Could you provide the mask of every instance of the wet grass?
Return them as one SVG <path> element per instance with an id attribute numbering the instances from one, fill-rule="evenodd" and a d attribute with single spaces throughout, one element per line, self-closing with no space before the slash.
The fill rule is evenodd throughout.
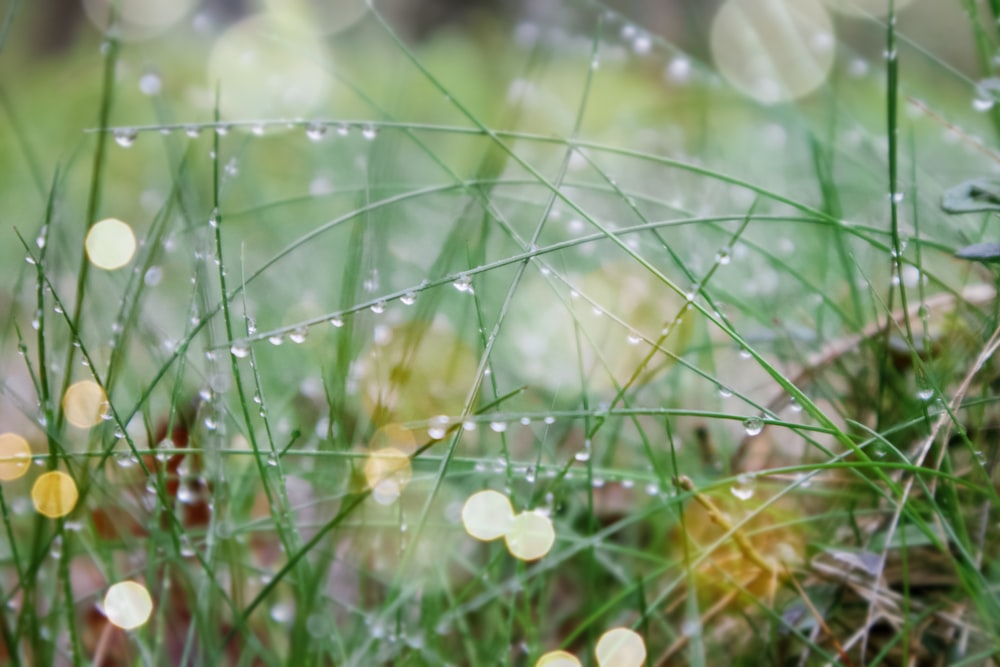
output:
<path id="1" fill-rule="evenodd" d="M 57 73 L 0 85 L 0 151 L 12 176 L 4 191 L 17 232 L 7 245 L 1 429 L 28 437 L 39 469 L 1 486 L 0 654 L 12 664 L 533 665 L 543 653 L 562 647 L 592 665 L 595 644 L 607 629 L 629 626 L 644 639 L 648 664 L 991 664 L 998 650 L 996 551 L 996 277 L 990 267 L 952 259 L 954 249 L 989 238 L 990 215 L 946 216 L 938 206 L 943 189 L 995 171 L 997 162 L 970 143 L 995 120 L 971 108 L 975 83 L 889 20 L 861 20 L 885 58 L 866 59 L 845 40 L 826 87 L 796 105 L 757 107 L 734 92 L 707 64 L 606 8 L 568 4 L 566 26 L 525 25 L 411 45 L 378 13 L 330 44 L 334 53 L 365 53 L 327 72 L 340 94 L 310 118 L 223 117 L 227 81 L 191 85 L 206 38 L 191 37 L 188 57 L 114 40 L 80 55 L 80 115 L 47 118 Z M 459 521 L 464 499 L 484 487 L 504 492 L 518 511 L 536 509 L 553 519 L 557 540 L 541 560 L 517 562 L 501 544 L 473 541 Z M 81 247 L 88 226 L 109 215 L 130 221 L 142 243 L 128 267 L 110 273 L 91 267 Z M 150 623 L 128 633 L 110 626 L 98 606 L 110 583 L 143 581 L 155 601 Z M 34 513 L 28 493 L 41 469 L 70 473 L 81 494 L 73 513 L 55 521 Z M 62 396 L 79 379 L 97 383 L 109 399 L 106 420 L 86 430 L 67 423 Z M 365 479 L 372 452 L 388 446 L 407 453 L 413 474 L 394 501 Z M 991 76 L 989 6 L 972 17 L 983 78 Z M 161 72 L 163 92 L 140 96 L 135 82 L 150 71 Z"/>

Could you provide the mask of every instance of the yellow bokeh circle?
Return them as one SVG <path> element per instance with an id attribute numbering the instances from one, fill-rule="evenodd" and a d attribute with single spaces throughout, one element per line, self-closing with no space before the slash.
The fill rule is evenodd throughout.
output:
<path id="1" fill-rule="evenodd" d="M 512 556 L 521 560 L 529 561 L 541 558 L 549 552 L 555 540 L 555 532 L 551 520 L 546 516 L 538 512 L 528 511 L 518 515 L 512 520 L 510 528 L 504 536 L 507 547 Z"/>
<path id="2" fill-rule="evenodd" d="M 151 597 L 147 589 L 139 583 L 132 581 L 125 581 L 113 585 L 108 589 L 103 602 L 103 612 L 112 624 L 123 629 L 129 630 L 139 627 L 147 622 L 152 612 L 153 606 Z"/>
<path id="3" fill-rule="evenodd" d="M 412 477 L 412 470 L 410 458 L 404 451 L 391 447 L 386 447 L 372 452 L 366 460 L 364 467 L 364 473 L 368 486 L 372 491 L 373 498 L 380 504 L 390 504 L 398 498 Z"/>
<path id="4" fill-rule="evenodd" d="M 0 481 L 10 481 L 22 477 L 27 471 L 32 460 L 30 447 L 25 439 L 18 434 L 10 433 L 2 433 L 0 437 Z"/>
<path id="5" fill-rule="evenodd" d="M 535 663 L 535 667 L 581 667 L 581 663 L 576 657 L 569 653 L 560 650 L 546 653 Z"/>
<path id="6" fill-rule="evenodd" d="M 106 395 L 99 385 L 88 380 L 75 383 L 68 388 L 63 398 L 62 404 L 66 419 L 74 426 L 84 429 L 90 428 L 100 423 L 109 410 Z"/>
<path id="7" fill-rule="evenodd" d="M 826 8 L 817 0 L 727 0 L 714 16 L 710 37 L 711 50 L 717 67 L 722 75 L 741 92 L 766 105 L 791 101 L 811 93 L 825 81 L 833 65 L 836 45 L 832 21 Z"/>
<path id="8" fill-rule="evenodd" d="M 595 647 L 595 656 L 600 667 L 640 667 L 645 664 L 646 654 L 646 648 L 642 637 L 635 632 L 627 628 L 615 628 L 604 633 L 598 641 Z"/>
<path id="9" fill-rule="evenodd" d="M 514 516 L 511 504 L 507 496 L 492 490 L 484 490 L 471 495 L 464 503 L 461 516 L 463 525 L 467 533 L 474 538 L 483 541 L 489 541 L 497 539 L 507 534 L 511 528 Z"/>
<path id="10" fill-rule="evenodd" d="M 32 502 L 37 512 L 49 518 L 57 518 L 65 516 L 73 510 L 79 497 L 77 487 L 73 479 L 65 473 L 58 471 L 50 471 L 39 476 L 34 482 L 31 493 Z"/>
<path id="11" fill-rule="evenodd" d="M 88 258 L 93 265 L 104 270 L 115 270 L 128 264 L 131 260 L 135 253 L 137 245 L 136 239 L 131 227 L 127 223 L 115 218 L 107 218 L 92 225 L 86 237 L 85 246 Z"/>

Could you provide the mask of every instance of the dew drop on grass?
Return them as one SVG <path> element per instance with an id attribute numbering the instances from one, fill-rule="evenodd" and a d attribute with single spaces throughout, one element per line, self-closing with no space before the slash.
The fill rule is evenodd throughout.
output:
<path id="1" fill-rule="evenodd" d="M 609 630 L 602 635 L 595 646 L 595 656 L 599 667 L 640 667 L 645 664 L 647 651 L 642 636 L 628 628 L 620 627 Z"/>
<path id="2" fill-rule="evenodd" d="M 150 287 L 155 287 L 161 283 L 163 275 L 163 271 L 162 267 L 156 266 L 151 266 L 145 273 L 143 279 L 145 284 Z"/>
<path id="3" fill-rule="evenodd" d="M 548 415 L 550 416 L 546 416 L 543 420 L 543 423 L 547 425 L 551 425 L 555 423 L 555 421 L 556 421 L 554 416 Z"/>
<path id="4" fill-rule="evenodd" d="M 431 424 L 428 429 L 428 436 L 433 439 L 438 440 L 442 439 L 446 434 L 450 421 L 449 417 L 445 415 L 439 415 L 431 419 Z"/>
<path id="5" fill-rule="evenodd" d="M 627 335 L 627 340 L 628 344 L 635 346 L 640 344 L 643 339 L 641 334 L 635 333 L 631 333 Z"/>
<path id="6" fill-rule="evenodd" d="M 292 604 L 285 602 L 281 602 L 271 606 L 269 614 L 272 620 L 281 624 L 288 624 L 294 619 L 294 608 Z"/>
<path id="7" fill-rule="evenodd" d="M 154 96 L 159 94 L 162 89 L 162 82 L 160 77 L 156 73 L 148 72 L 141 76 L 138 82 L 139 91 L 148 96 Z"/>
<path id="8" fill-rule="evenodd" d="M 717 253 L 715 258 L 717 263 L 722 266 L 730 264 L 732 256 L 730 248 L 726 247 L 722 247 Z"/>
<path id="9" fill-rule="evenodd" d="M 413 305 L 416 300 L 416 294 L 413 292 L 405 292 L 400 298 L 400 302 L 405 305 Z"/>
<path id="10" fill-rule="evenodd" d="M 258 123 L 251 126 L 250 130 L 253 135 L 258 136 L 263 136 L 266 131 L 266 125 Z"/>
<path id="11" fill-rule="evenodd" d="M 281 346 L 284 342 L 284 336 L 280 334 L 274 334 L 276 335 L 269 336 L 267 340 L 271 345 L 276 346 Z"/>
<path id="12" fill-rule="evenodd" d="M 735 482 L 730 488 L 731 494 L 739 500 L 746 501 L 752 498 L 755 492 L 755 481 L 752 475 L 746 474 L 741 474 L 736 478 Z"/>
<path id="13" fill-rule="evenodd" d="M 340 124 L 337 128 L 337 134 L 343 137 L 348 135 L 350 131 L 350 127 L 346 124 Z"/>
<path id="14" fill-rule="evenodd" d="M 385 300 L 379 300 L 372 304 L 370 308 L 371 312 L 375 314 L 381 314 L 385 312 L 386 304 Z"/>
<path id="15" fill-rule="evenodd" d="M 497 433 L 502 433 L 506 431 L 508 427 L 507 422 L 499 420 L 490 422 L 490 429 Z"/>
<path id="16" fill-rule="evenodd" d="M 133 467 L 138 464 L 138 459 L 130 452 L 121 452 L 114 455 L 115 463 L 121 468 L 128 468 Z"/>
<path id="17" fill-rule="evenodd" d="M 116 143 L 123 148 L 128 148 L 133 145 L 137 137 L 137 132 L 132 129 L 127 128 L 113 131 L 113 136 Z"/>
<path id="18" fill-rule="evenodd" d="M 197 138 L 200 133 L 200 128 L 197 126 L 187 126 L 184 131 L 186 136 L 190 138 Z"/>
<path id="19" fill-rule="evenodd" d="M 461 520 L 464 528 L 471 537 L 481 541 L 491 541 L 504 536 L 510 530 L 514 516 L 512 507 L 508 497 L 496 491 L 490 490 L 484 490 L 473 494 L 465 501 L 461 513 Z"/>
<path id="20" fill-rule="evenodd" d="M 473 292 L 471 277 L 465 274 L 462 274 L 452 283 L 453 287 L 460 292 L 469 293 Z"/>
<path id="21" fill-rule="evenodd" d="M 973 109 L 978 112 L 986 112 L 991 110 L 995 104 L 995 100 L 990 96 L 982 96 L 978 95 L 973 98 L 972 105 Z"/>
<path id="22" fill-rule="evenodd" d="M 719 397 L 724 399 L 732 397 L 733 392 L 730 388 L 720 385 L 718 389 L 718 393 Z"/>
<path id="23" fill-rule="evenodd" d="M 746 434 L 751 437 L 759 435 L 763 430 L 764 426 L 764 422 L 762 418 L 755 416 L 744 420 L 743 427 Z"/>
<path id="24" fill-rule="evenodd" d="M 588 449 L 584 449 L 575 453 L 574 458 L 577 462 L 581 462 L 584 463 L 590 461 L 591 457 L 591 453 Z"/>
<path id="25" fill-rule="evenodd" d="M 375 139 L 377 135 L 377 129 L 372 125 L 365 125 L 362 129 L 362 137 L 365 139 L 370 141 Z"/>
<path id="26" fill-rule="evenodd" d="M 344 320 L 339 316 L 334 316 L 328 320 L 331 326 L 336 328 L 340 328 L 344 326 Z"/>
<path id="27" fill-rule="evenodd" d="M 325 136 L 327 132 L 327 126 L 324 124 L 315 122 L 313 123 L 309 123 L 306 128 L 306 135 L 309 140 L 315 142 L 321 141 Z"/>
<path id="28" fill-rule="evenodd" d="M 249 341 L 241 340 L 233 343 L 230 349 L 232 355 L 237 358 L 246 358 L 250 353 L 250 346 Z"/>
<path id="29" fill-rule="evenodd" d="M 655 483 L 648 483 L 645 487 L 645 493 L 649 496 L 655 496 L 659 494 L 661 490 L 659 485 Z"/>
<path id="30" fill-rule="evenodd" d="M 933 398 L 935 394 L 935 390 L 932 388 L 924 388 L 916 392 L 916 397 L 920 400 L 925 402 L 929 401 Z"/>
<path id="31" fill-rule="evenodd" d="M 294 329 L 288 336 L 290 341 L 296 344 L 300 344 L 304 343 L 307 339 L 308 335 L 308 330 L 305 326 L 301 326 Z"/>

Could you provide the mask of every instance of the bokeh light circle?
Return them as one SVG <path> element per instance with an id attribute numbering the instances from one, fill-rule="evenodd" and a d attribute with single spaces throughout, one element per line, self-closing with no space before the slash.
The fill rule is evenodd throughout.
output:
<path id="1" fill-rule="evenodd" d="M 58 471 L 50 471 L 39 476 L 34 482 L 31 493 L 32 502 L 37 512 L 49 518 L 58 518 L 69 514 L 74 508 L 79 497 L 77 487 L 73 479 L 65 473 Z"/>
<path id="2" fill-rule="evenodd" d="M 190 12 L 196 0 L 163 0 L 152 2 L 148 0 L 83 0 L 83 7 L 87 16 L 96 27 L 103 31 L 109 29 L 111 6 L 115 6 L 117 13 L 115 27 L 116 35 L 125 40 L 138 40 L 150 38 L 165 31 L 174 25 Z"/>
<path id="3" fill-rule="evenodd" d="M 645 664 L 646 654 L 646 648 L 642 637 L 635 632 L 627 628 L 615 628 L 604 633 L 600 638 L 595 647 L 595 656 L 600 667 L 640 667 Z"/>
<path id="4" fill-rule="evenodd" d="M 125 581 L 113 585 L 108 589 L 103 602 L 103 610 L 110 623 L 122 629 L 129 630 L 142 626 L 147 622 L 152 612 L 153 604 L 151 597 L 147 589 L 139 583 L 132 581 Z"/>
<path id="5" fill-rule="evenodd" d="M 369 9 L 365 0 L 273 0 L 265 0 L 267 11 L 274 16 L 277 21 L 299 30 L 313 32 L 318 35 L 329 35 L 345 30 L 362 18 Z"/>
<path id="6" fill-rule="evenodd" d="M 114 270 L 122 267 L 129 263 L 134 255 L 137 245 L 136 239 L 131 227 L 127 223 L 115 218 L 107 218 L 92 225 L 87 234 L 85 242 L 85 247 L 88 258 L 93 265 L 105 270 Z"/>
<path id="7" fill-rule="evenodd" d="M 401 450 L 391 447 L 386 447 L 372 452 L 366 460 L 364 468 L 364 472 L 368 486 L 372 491 L 373 498 L 380 504 L 390 504 L 398 498 L 412 477 L 412 469 L 409 456 Z"/>
<path id="8" fill-rule="evenodd" d="M 85 380 L 73 384 L 67 389 L 62 402 L 65 417 L 72 425 L 83 429 L 87 429 L 99 424 L 107 413 L 108 407 L 106 396 L 101 387 L 94 382 Z"/>
<path id="9" fill-rule="evenodd" d="M 208 84 L 213 90 L 219 85 L 221 113 L 228 118 L 255 118 L 296 117 L 308 115 L 327 97 L 332 76 L 324 69 L 329 59 L 320 41 L 314 36 L 276 20 L 268 14 L 256 14 L 235 24 L 218 37 L 208 58 Z"/>
<path id="10" fill-rule="evenodd" d="M 862 17 L 880 17 L 889 14 L 890 0 L 822 0 L 830 9 L 849 16 Z M 895 0 L 895 9 L 897 12 L 911 3 L 911 0 Z"/>
<path id="11" fill-rule="evenodd" d="M 512 520 L 510 528 L 504 536 L 507 547 L 510 553 L 516 558 L 527 561 L 536 560 L 543 557 L 550 551 L 555 539 L 555 532 L 551 520 L 540 512 L 528 511 L 518 515 Z"/>
<path id="12" fill-rule="evenodd" d="M 472 494 L 464 503 L 461 515 L 463 525 L 467 533 L 474 538 L 483 541 L 491 541 L 504 536 L 511 528 L 514 516 L 511 504 L 507 496 L 492 490 L 485 490 Z"/>
<path id="13" fill-rule="evenodd" d="M 836 45 L 832 21 L 826 8 L 817 0 L 728 0 L 714 16 L 710 37 L 711 50 L 717 67 L 722 75 L 740 91 L 764 104 L 774 104 L 793 100 L 813 92 L 825 81 L 833 65 Z"/>
<path id="14" fill-rule="evenodd" d="M 0 481 L 10 481 L 22 477 L 27 471 L 32 461 L 30 446 L 22 436 L 14 433 L 2 433 L 0 437 Z"/>
<path id="15" fill-rule="evenodd" d="M 535 663 L 535 667 L 581 667 L 581 663 L 576 657 L 562 650 L 549 652 L 541 656 L 539 660 Z"/>

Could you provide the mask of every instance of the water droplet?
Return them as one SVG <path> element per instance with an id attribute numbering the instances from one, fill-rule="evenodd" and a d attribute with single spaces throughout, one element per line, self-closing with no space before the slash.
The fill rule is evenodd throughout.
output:
<path id="1" fill-rule="evenodd" d="M 152 266 L 145 272 L 143 280 L 146 285 L 152 287 L 157 286 L 161 282 L 163 275 L 163 271 L 162 267 L 156 266 Z"/>
<path id="2" fill-rule="evenodd" d="M 301 344 L 305 342 L 308 336 L 308 330 L 306 326 L 301 326 L 294 329 L 288 336 L 290 341 L 296 344 Z"/>
<path id="3" fill-rule="evenodd" d="M 267 340 L 271 345 L 278 346 L 282 345 L 284 342 L 284 337 L 280 334 L 274 334 L 276 335 L 269 336 Z"/>
<path id="4" fill-rule="evenodd" d="M 740 500 L 746 501 L 753 497 L 755 490 L 755 481 L 753 476 L 748 474 L 741 474 L 736 479 L 735 484 L 730 487 L 730 491 L 733 496 Z"/>
<path id="5" fill-rule="evenodd" d="M 461 292 L 471 293 L 473 291 L 471 277 L 465 274 L 462 274 L 452 283 L 453 287 L 457 290 Z"/>
<path id="6" fill-rule="evenodd" d="M 314 122 L 308 124 L 306 128 L 306 135 L 309 140 L 315 142 L 321 141 L 327 133 L 327 125 L 320 123 Z"/>
<path id="7" fill-rule="evenodd" d="M 666 69 L 666 78 L 677 83 L 684 83 L 688 81 L 690 77 L 692 69 L 690 60 L 685 56 L 677 56 L 671 60 Z"/>
<path id="8" fill-rule="evenodd" d="M 543 422 L 544 424 L 549 425 L 554 424 L 556 420 L 555 417 L 550 415 L 551 416 L 548 416 L 544 417 Z"/>
<path id="9" fill-rule="evenodd" d="M 498 421 L 490 421 L 490 429 L 497 433 L 502 433 L 506 431 L 509 425 L 504 421 L 496 420 Z"/>
<path id="10" fill-rule="evenodd" d="M 747 435 L 752 437 L 760 434 L 763 430 L 764 426 L 764 420 L 760 417 L 755 416 L 747 419 L 743 422 L 744 431 Z"/>
<path id="11" fill-rule="evenodd" d="M 731 261 L 731 251 L 729 247 L 720 248 L 716 255 L 716 262 L 721 266 L 728 265 Z"/>
<path id="12" fill-rule="evenodd" d="M 251 133 L 256 136 L 263 136 L 266 130 L 266 126 L 263 124 L 255 124 L 251 126 Z"/>
<path id="13" fill-rule="evenodd" d="M 237 358 L 246 358 L 250 353 L 250 346 L 249 341 L 241 340 L 233 343 L 230 349 L 232 355 Z"/>
<path id="14" fill-rule="evenodd" d="M 404 293 L 400 298 L 400 302 L 405 305 L 413 305 L 416 300 L 416 294 L 411 291 Z"/>
<path id="15" fill-rule="evenodd" d="M 192 138 L 197 138 L 200 133 L 200 128 L 197 126 L 187 126 L 184 131 L 187 137 Z"/>
<path id="16" fill-rule="evenodd" d="M 336 131 L 339 136 L 346 136 L 349 134 L 350 128 L 347 124 L 339 124 Z"/>
<path id="17" fill-rule="evenodd" d="M 438 440 L 442 439 L 446 435 L 450 420 L 448 416 L 444 415 L 439 415 L 431 419 L 431 424 L 428 429 L 428 436 L 433 439 Z"/>
<path id="18" fill-rule="evenodd" d="M 131 147 L 134 143 L 137 137 L 137 132 L 132 129 L 127 128 L 115 130 L 113 133 L 114 141 L 120 146 L 126 148 Z"/>
<path id="19" fill-rule="evenodd" d="M 935 394 L 935 390 L 932 388 L 926 388 L 916 391 L 916 397 L 920 400 L 925 402 L 931 400 Z"/>
<path id="20" fill-rule="evenodd" d="M 977 95 L 972 102 L 973 109 L 978 112 L 986 112 L 992 109 L 995 104 L 995 100 L 991 97 L 981 97 Z"/>
<path id="21" fill-rule="evenodd" d="M 727 387 L 720 385 L 718 389 L 718 394 L 720 398 L 730 398 L 733 394 L 732 390 Z"/>
<path id="22" fill-rule="evenodd" d="M 161 91 L 162 87 L 162 82 L 159 76 L 155 73 L 147 72 L 140 77 L 138 84 L 139 90 L 144 94 L 148 96 L 158 95 Z"/>
<path id="23" fill-rule="evenodd" d="M 138 463 L 138 459 L 130 452 L 123 452 L 115 454 L 114 458 L 116 463 L 120 467 L 125 468 L 129 468 L 134 466 Z"/>
<path id="24" fill-rule="evenodd" d="M 379 300 L 371 305 L 370 309 L 372 313 L 381 314 L 385 312 L 386 302 L 383 300 Z"/>
<path id="25" fill-rule="evenodd" d="M 641 334 L 635 333 L 630 333 L 627 337 L 628 344 L 633 345 L 639 345 L 643 340 Z"/>
<path id="26" fill-rule="evenodd" d="M 372 125 L 365 125 L 362 129 L 362 137 L 367 140 L 374 140 L 377 135 L 377 129 Z"/>
<path id="27" fill-rule="evenodd" d="M 903 192 L 894 192 L 890 194 L 890 198 L 893 203 L 900 203 L 904 201 L 905 196 Z"/>

